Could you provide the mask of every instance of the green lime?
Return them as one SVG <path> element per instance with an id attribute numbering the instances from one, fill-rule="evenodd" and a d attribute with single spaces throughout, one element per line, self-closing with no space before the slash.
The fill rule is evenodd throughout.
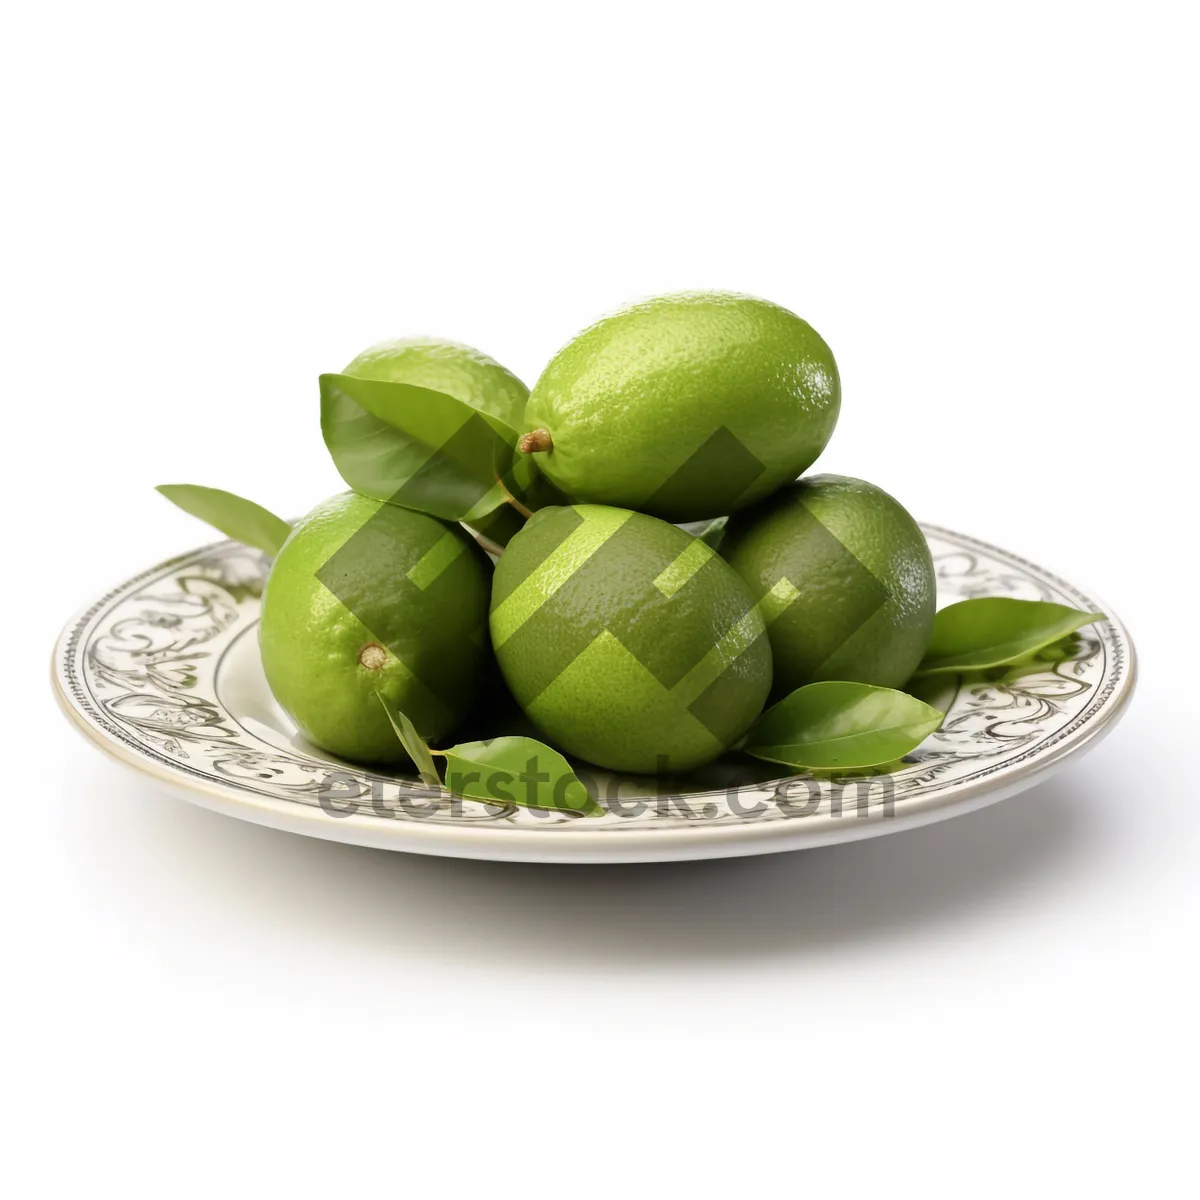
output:
<path id="1" fill-rule="evenodd" d="M 785 487 L 758 507 L 733 516 L 728 523 L 719 550 L 749 586 L 764 615 L 774 656 L 776 696 L 817 680 L 841 680 L 894 688 L 904 684 L 922 657 L 931 634 L 936 592 L 934 570 L 928 546 L 918 524 L 896 500 L 879 488 L 861 480 L 834 475 L 818 475 Z"/>
<path id="2" fill-rule="evenodd" d="M 468 711 L 488 664 L 486 621 L 491 578 L 490 563 L 462 528 L 413 511 L 346 493 L 328 499 L 297 523 L 274 562 L 263 595 L 259 635 L 261 657 L 267 681 L 277 701 L 312 743 L 341 757 L 358 762 L 407 762 L 378 696 L 405 713 L 426 739 L 437 739 L 452 731 Z"/>
<path id="3" fill-rule="evenodd" d="M 677 523 L 718 516 L 757 502 L 807 469 L 822 451 L 834 429 L 840 405 L 840 383 L 832 352 L 812 327 L 789 311 L 764 300 L 736 294 L 696 292 L 660 297 L 621 310 L 586 329 L 556 355 L 537 381 L 526 407 L 522 449 L 533 454 L 544 473 L 570 500 L 632 507 Z"/>
<path id="4" fill-rule="evenodd" d="M 739 739 L 760 712 L 771 684 L 771 656 L 762 621 L 743 582 L 706 543 L 663 521 L 631 511 L 604 506 L 580 505 L 540 509 L 512 540 L 495 568 L 490 621 L 493 644 L 507 684 L 531 721 L 563 750 L 606 768 L 639 772 L 681 770 L 708 762 Z"/>
<path id="5" fill-rule="evenodd" d="M 364 379 L 408 384 L 443 392 L 520 430 L 529 390 L 516 376 L 487 355 L 465 344 L 428 338 L 404 338 L 381 342 L 363 351 L 345 369 L 344 374 Z"/>
<path id="6" fill-rule="evenodd" d="M 529 391 L 522 381 L 492 358 L 468 345 L 448 340 L 415 337 L 396 339 L 379 343 L 360 353 L 345 369 L 345 374 L 365 379 L 409 384 L 443 392 L 462 402 L 503 421 L 518 432 L 522 428 L 524 411 Z M 503 546 L 521 524 L 514 509 L 504 506 L 495 512 L 472 522 L 473 528 Z M 544 481 L 538 477 L 539 490 L 523 495 L 532 508 L 551 501 Z"/>

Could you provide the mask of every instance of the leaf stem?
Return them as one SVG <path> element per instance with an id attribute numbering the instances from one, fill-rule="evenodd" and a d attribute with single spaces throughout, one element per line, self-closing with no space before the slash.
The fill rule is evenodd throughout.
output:
<path id="1" fill-rule="evenodd" d="M 505 548 L 484 535 L 467 523 L 463 522 L 463 526 L 482 549 L 491 556 L 498 558 L 503 555 Z"/>
<path id="2" fill-rule="evenodd" d="M 533 512 L 520 501 L 516 498 L 506 485 L 501 477 L 497 473 L 496 478 L 496 482 L 505 497 L 507 502 L 527 520 L 533 516 Z"/>

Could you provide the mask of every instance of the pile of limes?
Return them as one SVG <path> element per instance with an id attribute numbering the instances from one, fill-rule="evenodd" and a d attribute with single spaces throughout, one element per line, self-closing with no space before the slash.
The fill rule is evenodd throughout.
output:
<path id="1" fill-rule="evenodd" d="M 690 293 L 648 300 L 605 317 L 574 338 L 549 363 L 531 393 L 511 372 L 469 346 L 434 340 L 400 340 L 371 348 L 349 363 L 343 377 L 402 386 L 405 404 L 435 392 L 481 415 L 488 428 L 517 430 L 514 462 L 538 481 L 500 511 L 459 522 L 446 518 L 456 484 L 426 437 L 423 462 L 412 461 L 415 443 L 392 444 L 377 411 L 355 411 L 338 430 L 338 467 L 354 487 L 362 462 L 378 475 L 425 482 L 384 499 L 349 492 L 326 501 L 295 525 L 276 557 L 263 596 L 260 641 L 265 675 L 278 701 L 313 743 L 352 762 L 405 762 L 392 714 L 399 713 L 435 746 L 496 696 L 494 665 L 522 712 L 551 744 L 578 758 L 616 771 L 659 772 L 703 765 L 740 741 L 767 703 L 815 681 L 838 680 L 896 688 L 908 678 L 926 650 L 934 615 L 934 571 L 924 537 L 902 505 L 869 482 L 827 474 L 803 478 L 834 432 L 841 388 L 833 354 L 812 326 L 780 306 L 745 295 Z"/>

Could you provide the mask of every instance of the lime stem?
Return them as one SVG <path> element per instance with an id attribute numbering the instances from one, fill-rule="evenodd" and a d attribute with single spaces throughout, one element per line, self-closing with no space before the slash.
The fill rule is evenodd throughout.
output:
<path id="1" fill-rule="evenodd" d="M 553 441 L 551 433 L 546 428 L 539 428 L 522 435 L 518 441 L 517 447 L 520 452 L 525 454 L 550 452 L 553 448 Z"/>
<path id="2" fill-rule="evenodd" d="M 358 658 L 359 664 L 364 668 L 371 671 L 381 670 L 387 663 L 389 655 L 387 650 L 377 642 L 370 642 L 361 648 Z"/>

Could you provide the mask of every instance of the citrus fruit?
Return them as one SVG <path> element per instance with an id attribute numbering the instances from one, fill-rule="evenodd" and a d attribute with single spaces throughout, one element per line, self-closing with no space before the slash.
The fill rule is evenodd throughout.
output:
<path id="1" fill-rule="evenodd" d="M 448 340 L 414 337 L 383 341 L 364 350 L 346 367 L 344 374 L 365 379 L 409 384 L 438 391 L 499 419 L 518 432 L 523 426 L 523 414 L 529 391 L 522 381 L 495 360 L 466 344 Z M 494 542 L 503 546 L 522 523 L 514 510 L 506 506 L 472 522 L 473 527 Z M 538 477 L 533 490 L 527 491 L 523 497 L 533 508 L 555 500 L 543 478 Z"/>
<path id="2" fill-rule="evenodd" d="M 560 350 L 536 382 L 526 407 L 522 450 L 535 454 L 539 467 L 570 500 L 631 507 L 677 523 L 718 516 L 748 505 L 801 474 L 818 457 L 833 431 L 841 402 L 838 372 L 830 349 L 812 327 L 788 310 L 764 300 L 735 294 L 696 291 L 647 300 L 599 320 Z"/>
<path id="3" fill-rule="evenodd" d="M 650 516 L 608 506 L 578 505 L 540 509 L 512 540 L 495 568 L 490 619 L 492 640 L 503 676 L 530 720 L 561 749 L 605 768 L 638 772 L 681 770 L 709 761 L 740 738 L 762 708 L 771 684 L 771 657 L 762 621 L 743 582 L 708 545 L 674 526 Z"/>
<path id="4" fill-rule="evenodd" d="M 895 688 L 905 683 L 923 655 L 931 633 L 935 604 L 935 575 L 929 549 L 920 528 L 904 508 L 882 489 L 861 480 L 835 475 L 817 475 L 787 486 L 757 507 L 731 516 L 719 546 L 721 554 L 748 585 L 765 618 L 774 658 L 775 694 L 780 696 L 815 680 L 840 680 Z"/>
<path id="5" fill-rule="evenodd" d="M 358 762 L 407 762 L 380 700 L 405 713 L 424 737 L 434 740 L 450 732 L 467 712 L 488 662 L 486 623 L 491 571 L 487 558 L 458 525 L 346 492 L 325 501 L 297 523 L 275 559 L 264 590 L 259 631 L 261 658 L 271 692 L 308 740 L 334 754 Z"/>
<path id="6" fill-rule="evenodd" d="M 457 342 L 427 338 L 403 338 L 378 343 L 361 352 L 345 369 L 344 374 L 364 379 L 409 384 L 441 392 L 503 421 L 519 431 L 529 390 L 517 377 L 493 359 L 470 346 Z"/>

